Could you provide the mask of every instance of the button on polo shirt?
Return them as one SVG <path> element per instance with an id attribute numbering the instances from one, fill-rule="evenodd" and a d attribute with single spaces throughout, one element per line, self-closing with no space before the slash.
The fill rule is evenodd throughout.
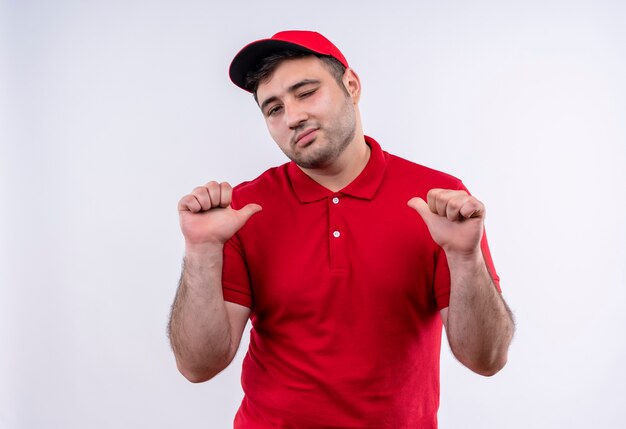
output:
<path id="1" fill-rule="evenodd" d="M 226 245 L 224 250 L 223 291 L 226 300 L 251 308 L 250 346 L 243 365 L 242 380 L 245 396 L 236 419 L 236 427 L 261 421 L 272 427 L 316 425 L 320 427 L 362 427 L 364 418 L 376 428 L 376 422 L 385 422 L 386 427 L 435 427 L 438 402 L 441 325 L 439 310 L 448 305 L 450 280 L 445 254 L 434 242 L 420 216 L 406 204 L 414 196 L 425 197 L 430 188 L 465 189 L 458 179 L 385 153 L 374 139 L 366 137 L 371 153 L 368 164 L 355 180 L 339 192 L 333 192 L 318 184 L 292 162 L 270 169 L 254 180 L 235 187 L 232 206 L 237 209 L 249 203 L 256 203 L 264 207 Z M 494 281 L 498 281 L 484 238 L 483 252 Z"/>

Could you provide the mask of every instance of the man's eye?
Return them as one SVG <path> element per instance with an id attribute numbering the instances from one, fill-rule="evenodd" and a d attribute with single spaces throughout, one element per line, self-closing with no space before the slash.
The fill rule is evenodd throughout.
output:
<path id="1" fill-rule="evenodd" d="M 313 90 L 306 91 L 300 94 L 299 96 L 300 98 L 304 98 L 308 96 L 313 94 L 316 90 L 317 89 L 313 89 Z"/>
<path id="2" fill-rule="evenodd" d="M 281 106 L 277 106 L 270 108 L 267 113 L 268 116 L 271 116 L 279 112 L 282 108 Z"/>

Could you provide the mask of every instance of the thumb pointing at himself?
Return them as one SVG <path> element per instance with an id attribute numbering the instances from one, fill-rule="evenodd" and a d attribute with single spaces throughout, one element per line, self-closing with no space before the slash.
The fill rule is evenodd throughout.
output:
<path id="1" fill-rule="evenodd" d="M 418 197 L 411 198 L 407 203 L 409 207 L 413 208 L 421 217 L 425 223 L 434 241 L 446 250 L 456 251 L 464 253 L 477 251 L 483 233 L 484 207 L 481 202 L 464 191 L 455 190 L 433 189 L 428 192 L 428 202 Z"/>
<path id="2" fill-rule="evenodd" d="M 239 210 L 237 210 L 238 215 L 246 222 L 253 215 L 258 212 L 262 210 L 261 206 L 257 204 L 251 203 L 243 207 Z"/>
<path id="3" fill-rule="evenodd" d="M 427 203 L 423 199 L 418 197 L 414 197 L 409 200 L 407 204 L 416 211 L 418 212 L 428 227 L 430 227 L 429 223 L 430 219 L 434 214 L 431 211 Z"/>

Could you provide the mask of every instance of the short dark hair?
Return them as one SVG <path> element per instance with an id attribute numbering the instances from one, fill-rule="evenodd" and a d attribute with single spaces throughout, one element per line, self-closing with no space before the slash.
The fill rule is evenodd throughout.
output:
<path id="1" fill-rule="evenodd" d="M 347 95 L 348 93 L 343 83 L 343 78 L 346 68 L 343 64 L 336 59 L 330 56 L 312 54 L 294 50 L 284 50 L 266 57 L 258 64 L 256 68 L 247 73 L 245 80 L 245 89 L 253 93 L 255 100 L 257 100 L 257 90 L 259 85 L 269 79 L 279 64 L 286 60 L 314 56 L 320 59 L 325 65 L 338 84 Z"/>

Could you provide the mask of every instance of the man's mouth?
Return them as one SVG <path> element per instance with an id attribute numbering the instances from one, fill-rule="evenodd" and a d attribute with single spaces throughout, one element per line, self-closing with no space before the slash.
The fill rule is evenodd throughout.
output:
<path id="1" fill-rule="evenodd" d="M 296 135 L 294 142 L 295 147 L 296 146 L 302 146 L 306 145 L 310 143 L 314 140 L 317 135 L 318 128 L 310 128 L 308 129 L 303 131 Z"/>

